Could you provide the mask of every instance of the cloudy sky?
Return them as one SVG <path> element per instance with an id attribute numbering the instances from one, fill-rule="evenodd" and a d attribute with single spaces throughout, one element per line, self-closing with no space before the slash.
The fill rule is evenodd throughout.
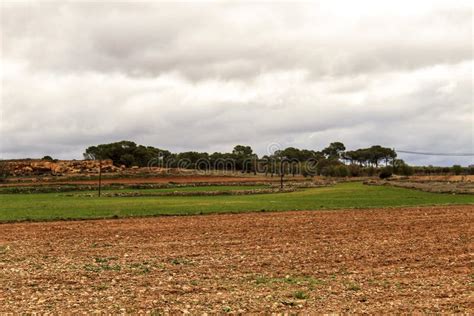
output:
<path id="1" fill-rule="evenodd" d="M 343 141 L 349 149 L 377 144 L 403 150 L 449 153 L 469 153 L 474 151 L 473 52 L 473 13 L 470 1 L 341 1 L 329 0 L 308 2 L 181 2 L 34 2 L 1 2 L 1 110 L 0 129 L 2 158 L 39 157 L 48 154 L 56 158 L 81 158 L 85 148 L 90 145 L 126 139 L 175 151 L 230 151 L 234 144 L 249 144 L 262 155 L 269 148 L 292 146 L 318 150 L 332 141 Z M 472 157 L 429 157 L 404 154 L 400 156 L 411 163 L 445 165 L 474 163 Z"/>

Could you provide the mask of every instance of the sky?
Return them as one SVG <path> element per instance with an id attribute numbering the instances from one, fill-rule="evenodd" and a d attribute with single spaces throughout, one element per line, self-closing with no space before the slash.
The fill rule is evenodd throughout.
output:
<path id="1" fill-rule="evenodd" d="M 347 1 L 330 0 L 306 2 L 234 1 L 213 2 L 41 1 L 1 1 L 1 84 L 0 151 L 2 159 L 50 156 L 62 159 L 81 159 L 85 148 L 91 145 L 126 140 L 175 151 L 231 151 L 235 144 L 251 145 L 260 155 L 289 146 L 319 150 L 334 141 L 341 141 L 350 149 L 379 145 L 402 150 L 441 153 L 474 153 L 473 50 L 473 8 L 469 1 Z M 474 157 L 425 156 L 398 154 L 407 162 L 419 165 L 473 165 Z"/>

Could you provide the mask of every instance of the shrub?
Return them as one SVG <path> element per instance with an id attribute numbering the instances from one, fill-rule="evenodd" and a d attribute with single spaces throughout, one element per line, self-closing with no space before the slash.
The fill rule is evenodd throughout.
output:
<path id="1" fill-rule="evenodd" d="M 347 167 L 348 166 L 342 165 L 337 167 L 336 168 L 336 175 L 340 177 L 347 177 L 349 175 L 349 171 Z"/>
<path id="2" fill-rule="evenodd" d="M 413 167 L 409 166 L 404 162 L 402 160 L 398 160 L 394 165 L 394 167 L 393 172 L 396 174 L 406 176 L 410 176 L 414 174 L 415 173 L 415 169 Z"/>
<path id="3" fill-rule="evenodd" d="M 463 169 L 460 165 L 453 165 L 452 170 L 455 175 L 460 175 L 462 173 Z"/>
<path id="4" fill-rule="evenodd" d="M 370 167 L 366 168 L 367 175 L 370 176 L 374 176 L 376 173 L 376 169 L 373 167 Z"/>
<path id="5" fill-rule="evenodd" d="M 353 177 L 357 177 L 361 175 L 361 170 L 360 166 L 356 165 L 351 165 L 349 166 L 348 167 L 349 175 Z"/>
<path id="6" fill-rule="evenodd" d="M 387 166 L 387 167 L 382 168 L 382 169 L 379 175 L 380 179 L 386 179 L 391 177 L 393 173 L 393 172 L 392 168 Z"/>
<path id="7" fill-rule="evenodd" d="M 315 170 L 314 166 L 308 166 L 308 163 L 303 163 L 301 167 L 301 174 L 305 177 L 311 177 L 315 175 L 316 174 L 316 170 Z"/>
<path id="8" fill-rule="evenodd" d="M 4 161 L 0 161 L 0 182 L 4 182 L 10 175 L 10 167 L 8 163 Z"/>

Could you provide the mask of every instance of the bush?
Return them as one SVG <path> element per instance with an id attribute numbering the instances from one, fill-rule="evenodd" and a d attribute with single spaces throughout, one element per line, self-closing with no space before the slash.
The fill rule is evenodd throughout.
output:
<path id="1" fill-rule="evenodd" d="M 391 167 L 383 167 L 379 175 L 380 179 L 386 179 L 391 177 L 393 173 L 393 171 Z"/>
<path id="2" fill-rule="evenodd" d="M 373 167 L 368 167 L 367 169 L 366 167 L 367 176 L 371 176 L 370 177 L 375 175 L 376 173 L 376 169 Z"/>
<path id="3" fill-rule="evenodd" d="M 460 165 L 453 165 L 452 170 L 455 175 L 460 175 L 462 173 L 463 169 Z"/>
<path id="4" fill-rule="evenodd" d="M 410 176 L 414 174 L 414 168 L 407 165 L 403 165 L 399 167 L 398 173 L 401 175 L 406 176 Z"/>
<path id="5" fill-rule="evenodd" d="M 347 166 L 343 165 L 328 165 L 330 166 L 325 166 L 321 171 L 321 175 L 325 176 L 334 177 L 346 177 L 350 174 L 349 173 Z"/>
<path id="6" fill-rule="evenodd" d="M 306 164 L 308 163 L 304 163 L 301 168 L 301 174 L 305 177 L 311 177 L 315 175 L 316 174 L 315 170 L 316 172 L 315 168 L 311 168 L 311 167 Z"/>
<path id="7" fill-rule="evenodd" d="M 342 165 L 337 167 L 336 168 L 336 172 L 337 176 L 342 177 L 347 177 L 349 175 L 349 171 L 347 167 L 348 166 Z"/>
<path id="8" fill-rule="evenodd" d="M 406 176 L 410 176 L 414 174 L 415 172 L 425 174 L 425 169 L 421 170 L 415 170 L 415 168 L 407 165 L 403 160 L 396 160 L 393 165 L 393 172 L 398 175 Z"/>
<path id="9" fill-rule="evenodd" d="M 357 177 L 361 175 L 361 168 L 357 165 L 352 165 L 348 166 L 349 175 L 352 177 Z"/>
<path id="10" fill-rule="evenodd" d="M 8 163 L 4 161 L 0 161 L 0 182 L 4 182 L 10 175 L 10 167 Z"/>

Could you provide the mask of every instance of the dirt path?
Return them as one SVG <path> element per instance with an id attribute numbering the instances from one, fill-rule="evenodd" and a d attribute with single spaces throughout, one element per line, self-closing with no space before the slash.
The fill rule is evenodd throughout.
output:
<path id="1" fill-rule="evenodd" d="M 135 312 L 143 311 L 166 312 L 184 311 L 195 312 L 253 312 L 257 311 L 322 312 L 454 312 L 473 313 L 472 288 L 473 281 L 472 262 L 474 223 L 474 207 L 468 206 L 395 209 L 264 213 L 70 222 L 0 224 L 0 312 L 46 311 L 71 313 L 76 311 Z"/>

